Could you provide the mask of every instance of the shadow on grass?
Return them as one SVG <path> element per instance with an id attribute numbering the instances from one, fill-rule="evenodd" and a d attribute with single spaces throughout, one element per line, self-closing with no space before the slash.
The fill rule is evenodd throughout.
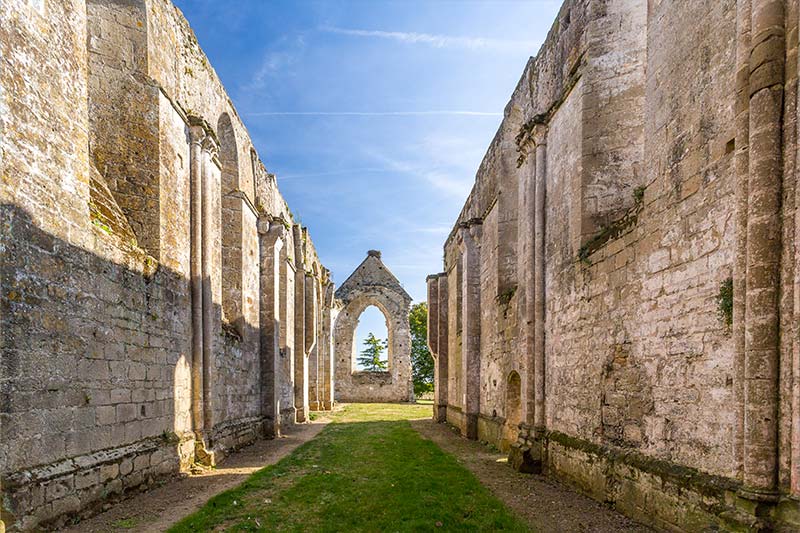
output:
<path id="1" fill-rule="evenodd" d="M 254 474 L 240 486 L 214 497 L 201 510 L 173 526 L 172 532 L 205 531 L 433 531 L 528 531 L 527 527 L 517 519 L 451 456 L 445 453 L 432 442 L 424 439 L 410 426 L 408 419 L 420 418 L 419 406 L 408 404 L 351 404 L 331 414 L 332 421 L 317 438 L 305 444 L 283 460 Z"/>

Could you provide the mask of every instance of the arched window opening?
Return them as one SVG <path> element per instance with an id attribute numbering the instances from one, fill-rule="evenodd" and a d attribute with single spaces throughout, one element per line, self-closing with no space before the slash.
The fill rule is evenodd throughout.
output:
<path id="1" fill-rule="evenodd" d="M 501 447 L 506 451 L 517 438 L 519 429 L 519 425 L 522 421 L 521 382 L 520 376 L 516 371 L 512 371 L 508 377 L 506 385 L 506 418 L 505 435 Z"/>
<path id="2" fill-rule="evenodd" d="M 242 291 L 242 252 L 243 202 L 239 179 L 238 150 L 234 131 L 229 115 L 225 113 L 219 118 L 217 132 L 220 145 L 219 159 L 222 165 L 221 183 L 221 210 L 222 262 L 223 316 L 226 322 L 234 326 L 239 333 L 243 332 Z"/>
<path id="3" fill-rule="evenodd" d="M 369 305 L 358 318 L 358 325 L 354 333 L 353 352 L 353 372 L 388 372 L 390 363 L 389 350 L 390 345 L 387 318 L 377 306 Z"/>

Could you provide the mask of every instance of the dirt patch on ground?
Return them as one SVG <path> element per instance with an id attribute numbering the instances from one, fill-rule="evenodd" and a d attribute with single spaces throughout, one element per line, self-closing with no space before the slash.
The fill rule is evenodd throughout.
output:
<path id="1" fill-rule="evenodd" d="M 653 533 L 651 529 L 635 522 L 591 499 L 549 478 L 538 475 L 522 474 L 515 471 L 504 461 L 506 456 L 480 443 L 464 439 L 449 426 L 428 420 L 415 420 L 410 423 L 422 436 L 435 442 L 440 448 L 456 457 L 460 463 L 474 474 L 499 499 L 535 530 L 545 533 L 556 532 L 587 532 L 596 533 L 620 532 Z"/>
<path id="2" fill-rule="evenodd" d="M 210 498 L 241 483 L 255 471 L 279 461 L 307 441 L 317 436 L 326 424 L 327 420 L 319 420 L 314 423 L 295 426 L 279 439 L 258 441 L 230 456 L 215 469 L 204 473 L 180 478 L 121 502 L 105 512 L 63 531 L 71 533 L 143 532 L 163 532 L 175 523 L 202 507 Z"/>

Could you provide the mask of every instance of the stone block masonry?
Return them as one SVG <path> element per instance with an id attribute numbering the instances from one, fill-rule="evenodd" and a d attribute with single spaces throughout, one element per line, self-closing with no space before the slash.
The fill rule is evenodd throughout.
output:
<path id="1" fill-rule="evenodd" d="M 429 344 L 436 360 L 436 418 L 457 426 L 465 436 L 490 442 L 510 452 L 510 462 L 522 471 L 547 473 L 567 481 L 625 513 L 664 530 L 794 531 L 800 528 L 800 350 L 796 341 L 800 295 L 797 266 L 797 33 L 800 8 L 797 0 L 648 1 L 644 0 L 566 0 L 540 52 L 529 61 L 505 111 L 505 117 L 478 170 L 476 184 L 445 243 L 443 272 L 428 278 Z"/>
<path id="2" fill-rule="evenodd" d="M 198 463 L 212 464 L 225 454 L 260 437 L 270 437 L 307 416 L 313 390 L 315 408 L 331 408 L 333 285 L 306 229 L 296 224 L 272 174 L 266 171 L 235 109 L 183 16 L 168 0 L 11 0 L 0 3 L 0 237 L 0 527 L 13 531 L 55 526 Z M 309 373 L 311 367 L 329 371 Z"/>
<path id="3" fill-rule="evenodd" d="M 397 279 L 382 262 L 380 251 L 370 250 L 365 259 L 336 291 L 336 316 L 334 324 L 334 336 L 333 355 L 335 367 L 335 400 L 345 402 L 405 402 L 414 400 L 411 359 L 411 340 L 409 320 L 411 298 Z M 356 363 L 357 349 L 355 335 L 361 314 L 370 304 L 376 307 L 385 315 L 388 334 L 388 369 L 380 372 L 358 370 Z"/>

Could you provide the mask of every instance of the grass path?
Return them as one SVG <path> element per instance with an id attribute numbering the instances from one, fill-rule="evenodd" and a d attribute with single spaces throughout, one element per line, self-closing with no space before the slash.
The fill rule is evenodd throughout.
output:
<path id="1" fill-rule="evenodd" d="M 351 404 L 333 414 L 331 423 L 315 438 L 278 463 L 254 474 L 240 486 L 214 497 L 199 511 L 175 525 L 170 532 L 222 531 L 373 532 L 411 531 L 528 531 L 527 527 L 515 517 L 468 471 L 431 441 L 423 439 L 410 425 L 409 420 L 430 416 L 430 405 L 373 404 Z"/>

